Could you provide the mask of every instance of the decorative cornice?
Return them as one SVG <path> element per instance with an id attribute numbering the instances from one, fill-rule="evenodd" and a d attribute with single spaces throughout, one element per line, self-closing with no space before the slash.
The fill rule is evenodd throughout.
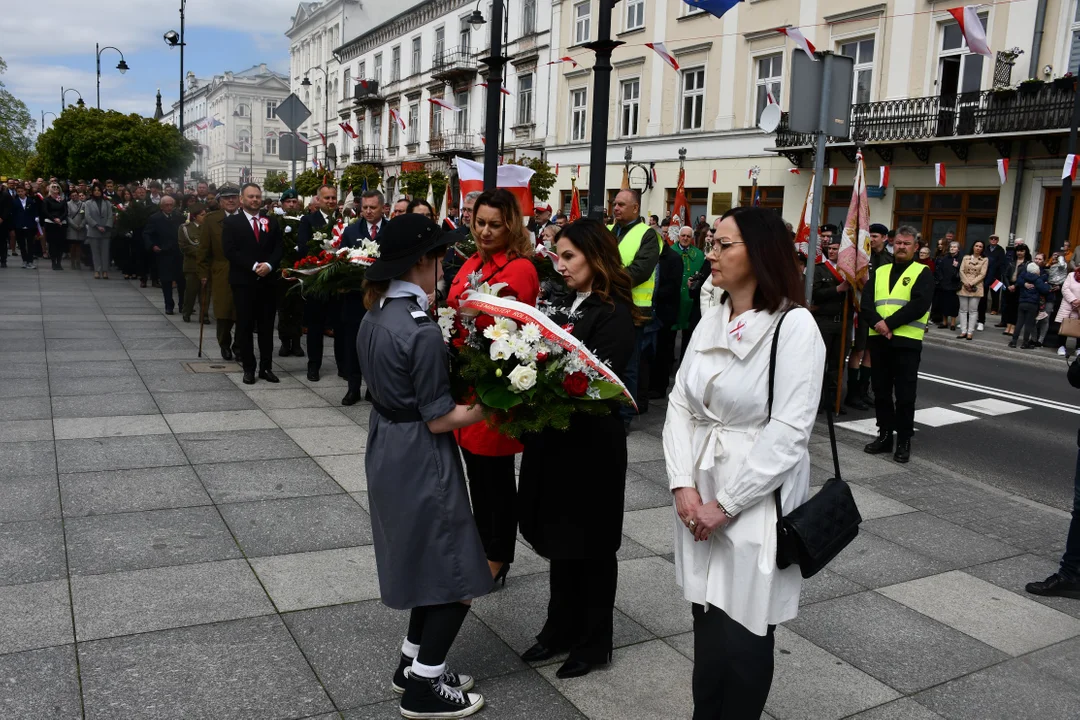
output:
<path id="1" fill-rule="evenodd" d="M 592 72 L 592 68 L 582 68 L 565 73 L 562 76 L 568 80 L 572 80 L 586 77 Z"/>
<path id="2" fill-rule="evenodd" d="M 888 8 L 886 2 L 862 8 L 824 16 L 825 22 L 830 24 L 863 19 L 870 19 L 884 14 Z"/>
<path id="3" fill-rule="evenodd" d="M 336 49 L 333 53 L 343 60 L 352 60 L 375 48 L 385 45 L 427 24 L 470 4 L 470 0 L 432 0 L 419 7 L 408 10 L 400 14 Z"/>
<path id="4" fill-rule="evenodd" d="M 620 69 L 644 64 L 647 58 L 643 55 L 626 59 L 613 63 L 613 68 Z"/>
<path id="5" fill-rule="evenodd" d="M 699 43 L 689 46 L 681 48 L 673 49 L 672 53 L 677 56 L 699 52 L 708 51 L 712 46 L 712 41 L 706 41 L 708 42 Z"/>
<path id="6" fill-rule="evenodd" d="M 777 32 L 777 28 L 773 27 L 767 29 L 747 32 L 743 34 L 744 40 L 750 42 L 766 38 L 781 39 L 783 36 Z"/>

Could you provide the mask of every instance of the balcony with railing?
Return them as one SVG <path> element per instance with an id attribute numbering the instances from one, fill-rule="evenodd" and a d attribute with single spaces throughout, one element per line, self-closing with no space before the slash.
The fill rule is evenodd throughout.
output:
<path id="1" fill-rule="evenodd" d="M 852 105 L 850 119 L 850 138 L 829 138 L 832 144 L 851 143 L 854 139 L 869 144 L 901 144 L 935 140 L 952 141 L 988 136 L 998 137 L 1032 133 L 1052 136 L 1069 128 L 1075 92 L 1070 77 L 1068 82 L 1022 83 L 1019 87 L 958 94 L 954 96 L 919 97 Z M 812 149 L 814 141 L 813 135 L 792 131 L 788 124 L 788 113 L 783 113 L 776 135 L 776 149 L 782 152 Z"/>
<path id="2" fill-rule="evenodd" d="M 366 106 L 381 106 L 385 101 L 385 97 L 380 86 L 379 80 L 366 79 L 364 80 L 359 80 L 355 86 L 354 94 L 354 98 L 357 105 Z"/>
<path id="3" fill-rule="evenodd" d="M 447 132 L 432 136 L 429 140 L 429 150 L 434 155 L 476 154 L 477 148 L 477 135 L 473 133 Z"/>
<path id="4" fill-rule="evenodd" d="M 381 165 L 385 163 L 385 152 L 382 147 L 375 145 L 358 145 L 353 152 L 353 158 L 355 162 L 376 165 Z"/>
<path id="5" fill-rule="evenodd" d="M 475 76 L 478 71 L 477 60 L 473 57 L 469 46 L 446 49 L 435 56 L 432 63 L 431 77 L 438 80 L 449 81 L 461 80 Z"/>

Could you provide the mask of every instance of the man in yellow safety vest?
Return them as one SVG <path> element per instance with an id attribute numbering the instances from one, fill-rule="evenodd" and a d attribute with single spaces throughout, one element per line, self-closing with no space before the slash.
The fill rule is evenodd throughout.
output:
<path id="1" fill-rule="evenodd" d="M 893 433 L 897 434 L 894 460 L 905 464 L 910 458 L 910 443 L 913 432 L 917 379 L 923 339 L 933 296 L 933 280 L 927 266 L 915 261 L 917 231 L 912 226 L 900 226 L 895 233 L 893 262 L 874 268 L 863 289 L 860 319 L 869 329 L 868 347 L 872 364 L 871 380 L 874 394 L 878 436 L 863 449 L 871 455 L 893 451 Z"/>
<path id="2" fill-rule="evenodd" d="M 620 256 L 631 277 L 633 302 L 646 317 L 650 317 L 656 280 L 655 274 L 662 243 L 654 228 L 643 222 L 640 216 L 640 196 L 635 190 L 622 190 L 616 195 L 613 205 L 614 224 L 609 227 L 618 241 Z M 645 326 L 638 326 L 634 351 L 628 363 L 622 379 L 636 399 L 640 396 L 638 382 L 642 351 L 645 335 Z M 634 412 L 630 406 L 623 406 L 622 412 L 625 426 L 628 432 Z M 647 394 L 648 378 L 644 383 Z"/>

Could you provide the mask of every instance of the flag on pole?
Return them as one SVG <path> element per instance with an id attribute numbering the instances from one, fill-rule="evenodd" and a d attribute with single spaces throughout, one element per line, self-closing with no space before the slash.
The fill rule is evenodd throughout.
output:
<path id="1" fill-rule="evenodd" d="M 827 169 L 827 186 L 836 186 L 838 179 L 838 170 L 831 167 Z"/>
<path id="2" fill-rule="evenodd" d="M 353 128 L 350 123 L 346 122 L 342 122 L 344 123 L 339 123 L 339 127 L 347 134 L 353 139 L 357 139 L 359 136 Z"/>
<path id="3" fill-rule="evenodd" d="M 559 173 L 559 163 L 556 163 L 554 170 L 554 171 L 557 177 Z"/>
<path id="4" fill-rule="evenodd" d="M 683 0 L 689 5 L 694 8 L 704 11 L 718 18 L 720 18 L 742 0 Z"/>
<path id="5" fill-rule="evenodd" d="M 811 222 L 812 218 L 813 192 L 814 180 L 812 175 L 811 180 L 808 186 L 807 193 L 797 229 L 794 243 L 796 251 L 801 253 L 807 257 L 809 253 L 809 242 Z M 821 257 L 821 249 L 819 244 L 817 257 L 812 260 L 815 263 L 819 262 Z"/>
<path id="6" fill-rule="evenodd" d="M 712 183 L 716 185 L 717 179 L 717 172 L 714 168 L 712 171 Z"/>
<path id="7" fill-rule="evenodd" d="M 434 105 L 438 106 L 442 108 L 456 112 L 461 110 L 461 108 L 440 98 L 429 98 L 429 102 Z"/>
<path id="8" fill-rule="evenodd" d="M 520 165 L 509 164 L 499 166 L 497 170 L 497 187 L 508 189 L 517 199 L 524 216 L 533 216 L 534 202 L 530 186 L 530 181 L 535 172 L 530 168 Z M 471 192 L 483 190 L 484 165 L 458 156 L 456 162 L 462 199 Z"/>
<path id="9" fill-rule="evenodd" d="M 837 265 L 840 272 L 853 288 L 856 308 L 858 308 L 861 296 L 861 292 L 869 273 L 869 260 L 870 254 L 868 197 L 863 157 L 861 152 L 856 154 L 856 170 L 852 195 L 841 241 Z"/>
<path id="10" fill-rule="evenodd" d="M 577 69 L 578 63 L 574 59 L 568 56 L 565 56 L 555 60 L 547 63 L 548 66 L 552 65 L 564 63 L 571 63 L 573 68 Z"/>
<path id="11" fill-rule="evenodd" d="M 306 137 L 299 133 L 295 132 L 292 133 L 300 143 L 306 146 L 309 145 L 309 141 Z"/>
<path id="12" fill-rule="evenodd" d="M 680 169 L 678 177 L 678 181 L 672 209 L 672 221 L 676 216 L 688 224 L 689 218 L 689 207 L 685 190 L 685 169 Z"/>
<path id="13" fill-rule="evenodd" d="M 572 179 L 572 190 L 568 220 L 569 222 L 573 222 L 581 218 L 580 203 L 580 199 L 579 192 L 576 185 L 576 179 Z"/>
<path id="14" fill-rule="evenodd" d="M 389 110 L 389 114 L 391 119 L 398 124 L 401 130 L 406 130 L 406 124 L 400 113 L 396 109 L 391 107 Z"/>
<path id="15" fill-rule="evenodd" d="M 213 129 L 217 127 L 225 126 L 225 123 L 220 120 L 216 118 L 212 118 L 209 125 L 209 129 Z"/>
<path id="16" fill-rule="evenodd" d="M 1071 177 L 1074 181 L 1077 175 L 1078 159 L 1080 156 L 1073 154 L 1068 154 L 1066 156 L 1061 176 L 1061 180 L 1067 177 Z"/>
<path id="17" fill-rule="evenodd" d="M 940 187 L 946 187 L 946 169 L 944 163 L 935 163 L 935 186 Z"/>
<path id="18" fill-rule="evenodd" d="M 658 182 L 658 174 L 654 164 L 651 169 L 652 177 L 654 183 Z"/>
<path id="19" fill-rule="evenodd" d="M 628 167 L 624 164 L 623 168 L 622 179 L 620 186 L 620 190 L 626 190 L 630 189 Z"/>
<path id="20" fill-rule="evenodd" d="M 879 166 L 879 187 L 883 189 L 888 188 L 890 177 L 890 166 Z"/>
<path id="21" fill-rule="evenodd" d="M 1005 286 L 1001 280 L 995 279 L 990 286 L 991 290 L 998 292 L 1002 290 Z"/>
<path id="22" fill-rule="evenodd" d="M 801 32 L 797 27 L 792 26 L 788 26 L 783 28 L 777 28 L 777 32 L 785 35 L 793 41 L 797 48 L 801 49 L 811 60 L 818 61 L 815 55 L 816 49 L 814 46 Z"/>
<path id="23" fill-rule="evenodd" d="M 1000 183 L 1000 184 L 1004 185 L 1007 179 L 1009 164 L 1009 158 L 999 158 L 997 161 L 997 167 Z"/>
<path id="24" fill-rule="evenodd" d="M 752 200 L 752 207 L 761 207 L 761 190 L 760 186 L 754 186 L 754 194 Z"/>
<path id="25" fill-rule="evenodd" d="M 678 71 L 680 67 L 679 64 L 675 58 L 666 48 L 663 42 L 648 43 L 645 43 L 645 46 L 653 50 L 670 66 L 675 70 Z"/>
<path id="26" fill-rule="evenodd" d="M 752 168 L 751 168 L 747 170 L 747 178 L 748 180 L 752 180 L 753 172 Z"/>
<path id="27" fill-rule="evenodd" d="M 978 14 L 978 5 L 969 5 L 961 8 L 955 8 L 947 10 L 956 20 L 971 52 L 992 58 L 992 53 L 987 43 L 986 31 Z"/>
<path id="28" fill-rule="evenodd" d="M 327 144 L 327 139 L 325 135 L 317 130 L 315 132 L 317 133 L 321 140 L 323 146 L 325 147 Z"/>

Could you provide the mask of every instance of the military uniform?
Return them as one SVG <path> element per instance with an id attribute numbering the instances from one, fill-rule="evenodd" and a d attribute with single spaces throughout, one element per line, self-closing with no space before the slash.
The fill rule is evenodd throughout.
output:
<path id="1" fill-rule="evenodd" d="M 195 305 L 196 298 L 200 296 L 201 288 L 197 266 L 198 262 L 197 254 L 200 243 L 200 226 L 190 221 L 179 228 L 178 242 L 183 258 L 184 291 L 182 301 L 182 315 L 185 322 L 189 322 Z M 200 300 L 200 320 L 206 315 L 205 311 Z"/>
<path id="2" fill-rule="evenodd" d="M 301 343 L 304 309 L 304 301 L 299 291 L 290 292 L 298 283 L 281 277 L 278 282 L 278 336 L 281 343 L 279 355 L 303 357 L 304 353 Z M 301 216 L 278 216 L 283 228 L 284 253 L 281 265 L 281 269 L 292 268 L 300 258 L 296 245 Z"/>
<path id="3" fill-rule="evenodd" d="M 197 252 L 197 270 L 200 281 L 206 279 L 211 286 L 210 295 L 216 326 L 217 338 L 223 359 L 232 359 L 234 351 L 233 344 L 233 329 L 235 322 L 235 314 L 231 287 L 229 283 L 229 262 L 225 256 L 222 241 L 222 225 L 226 215 L 225 210 L 217 210 L 207 214 L 203 223 L 200 243 Z M 221 192 L 225 192 L 224 185 Z"/>

